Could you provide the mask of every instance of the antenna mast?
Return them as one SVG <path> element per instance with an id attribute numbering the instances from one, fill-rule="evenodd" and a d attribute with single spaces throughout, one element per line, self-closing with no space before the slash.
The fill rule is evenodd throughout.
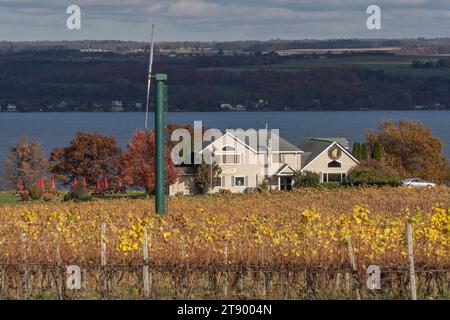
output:
<path id="1" fill-rule="evenodd" d="M 150 93 L 151 85 L 152 71 L 154 52 L 154 29 L 155 25 L 153 24 L 152 23 L 151 36 L 151 45 L 150 52 L 149 65 L 148 80 L 147 95 L 146 104 L 145 125 L 145 130 L 147 133 L 148 129 L 148 119 L 149 109 Z"/>

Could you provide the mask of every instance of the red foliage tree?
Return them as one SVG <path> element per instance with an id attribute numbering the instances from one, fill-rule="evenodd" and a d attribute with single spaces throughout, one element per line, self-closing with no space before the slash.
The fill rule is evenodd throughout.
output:
<path id="1" fill-rule="evenodd" d="M 115 182 L 121 175 L 122 163 L 122 151 L 113 137 L 108 137 L 96 134 L 91 134 L 83 132 L 79 132 L 76 137 L 70 142 L 70 146 L 63 148 L 55 148 L 51 154 L 52 172 L 58 175 L 68 177 L 67 181 L 74 181 L 78 177 L 84 177 L 89 185 L 94 185 L 98 179 L 108 179 Z"/>
<path id="2" fill-rule="evenodd" d="M 139 131 L 134 134 L 132 141 L 127 145 L 128 149 L 124 156 L 124 180 L 127 184 L 131 185 L 144 187 L 149 194 L 155 190 L 155 168 L 156 167 L 155 156 L 156 149 L 155 144 L 155 135 L 153 131 L 147 133 L 143 131 Z M 171 160 L 170 149 L 167 158 L 166 170 L 167 174 L 167 181 L 169 185 L 174 183 L 177 179 L 178 175 L 178 171 Z"/>

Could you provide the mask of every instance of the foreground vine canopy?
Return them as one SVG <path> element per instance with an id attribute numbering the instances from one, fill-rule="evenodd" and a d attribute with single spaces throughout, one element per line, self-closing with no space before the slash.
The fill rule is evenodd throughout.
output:
<path id="1" fill-rule="evenodd" d="M 170 213 L 165 217 L 158 217 L 152 212 L 153 202 L 146 200 L 115 200 L 84 203 L 3 205 L 0 209 L 0 249 L 2 263 L 19 263 L 23 257 L 23 243 L 21 236 L 26 240 L 27 257 L 30 262 L 50 264 L 55 263 L 57 258 L 64 263 L 86 264 L 99 262 L 100 224 L 104 222 L 107 226 L 105 237 L 109 264 L 140 262 L 144 229 L 148 230 L 151 261 L 157 264 L 205 264 L 224 263 L 224 253 L 228 264 L 282 264 L 329 266 L 347 264 L 347 244 L 351 241 L 359 265 L 404 266 L 406 261 L 405 226 L 407 221 L 413 221 L 415 259 L 418 266 L 445 267 L 450 266 L 450 194 L 447 187 L 433 190 L 367 188 L 335 190 L 306 190 L 283 193 L 279 192 L 258 194 L 192 198 L 188 197 L 173 198 L 170 202 Z"/>
<path id="2" fill-rule="evenodd" d="M 175 197 L 170 199 L 169 213 L 162 217 L 155 214 L 153 200 L 97 200 L 90 202 L 12 204 L 0 206 L 0 270 L 3 276 L 0 286 L 2 297 L 14 299 L 43 296 L 66 298 L 120 298 L 124 299 L 147 298 L 270 298 L 275 299 L 354 298 L 357 291 L 367 297 L 408 298 L 408 271 L 406 223 L 412 224 L 418 294 L 422 297 L 448 297 L 450 260 L 450 192 L 446 186 L 430 189 L 386 188 L 307 189 L 288 192 L 264 192 L 260 194 L 224 195 L 197 197 Z M 368 266 L 375 266 L 381 270 L 381 291 L 367 290 L 364 286 Z M 63 285 L 67 267 L 78 270 L 81 277 L 78 290 L 66 289 Z M 144 273 L 151 274 L 151 284 L 145 292 L 142 277 Z"/>

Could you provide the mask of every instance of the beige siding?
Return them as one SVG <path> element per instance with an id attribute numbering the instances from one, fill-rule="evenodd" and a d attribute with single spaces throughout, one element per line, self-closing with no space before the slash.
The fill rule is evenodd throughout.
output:
<path id="1" fill-rule="evenodd" d="M 328 153 L 328 149 L 323 152 L 315 159 L 302 169 L 303 170 L 315 172 L 323 174 L 324 173 L 330 173 L 332 174 L 343 173 L 347 174 L 349 170 L 358 164 L 358 163 L 343 151 L 342 152 L 342 157 L 336 161 L 341 162 L 341 168 L 329 168 L 328 165 L 333 160 L 329 158 Z"/>
<path id="2" fill-rule="evenodd" d="M 181 175 L 174 184 L 169 187 L 169 192 L 170 196 L 183 195 L 187 195 L 194 194 L 195 186 L 194 180 L 194 176 L 190 175 Z"/>

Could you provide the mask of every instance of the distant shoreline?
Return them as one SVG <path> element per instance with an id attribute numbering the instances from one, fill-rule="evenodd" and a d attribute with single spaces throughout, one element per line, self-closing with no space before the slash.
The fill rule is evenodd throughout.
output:
<path id="1" fill-rule="evenodd" d="M 246 113 L 288 113 L 311 112 L 388 112 L 393 111 L 397 112 L 401 111 L 406 112 L 419 112 L 442 111 L 450 111 L 450 107 L 439 109 L 371 109 L 367 110 L 351 109 L 346 109 L 332 110 L 328 109 L 306 110 L 259 110 L 237 111 L 226 111 L 214 110 L 206 111 L 206 110 L 172 111 L 169 110 L 168 113 L 231 113 L 235 114 Z M 35 111 L 25 111 L 9 112 L 3 111 L 5 112 L 0 112 L 0 114 L 45 114 L 43 113 L 52 114 L 84 113 L 83 114 L 93 113 L 116 114 L 127 114 L 132 113 L 137 114 L 141 113 L 144 114 L 144 112 L 134 111 L 117 112 L 105 111 L 60 111 L 62 112 L 54 111 L 43 111 L 39 112 Z M 152 109 L 149 113 L 155 113 Z"/>

